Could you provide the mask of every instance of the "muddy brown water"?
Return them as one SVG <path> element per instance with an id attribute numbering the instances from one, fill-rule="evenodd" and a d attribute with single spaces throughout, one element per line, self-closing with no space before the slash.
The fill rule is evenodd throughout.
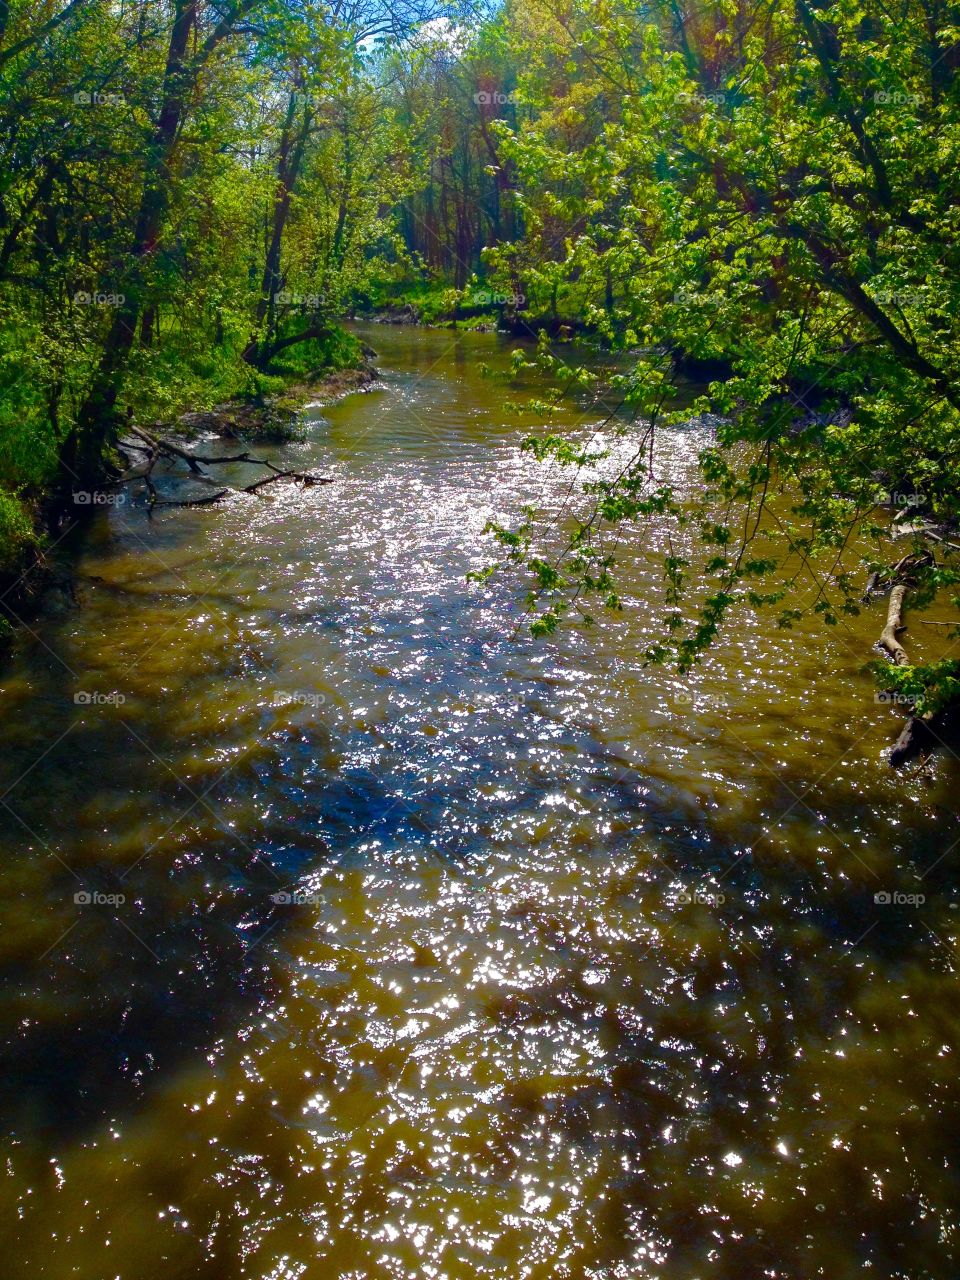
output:
<path id="1" fill-rule="evenodd" d="M 658 530 L 626 540 L 626 612 L 596 628 L 534 641 L 521 632 L 515 582 L 473 587 L 464 576 L 493 558 L 484 522 L 562 500 L 570 479 L 518 450 L 534 422 L 506 405 L 537 390 L 483 374 L 508 369 L 511 344 L 496 336 L 385 328 L 366 330 L 385 373 L 376 390 L 311 413 L 306 440 L 272 454 L 337 482 L 157 515 L 123 504 L 95 518 L 76 563 L 82 605 L 49 612 L 24 633 L 0 678 L 0 880 L 4 1276 L 88 1280 L 645 1277 L 680 1280 L 878 1276 L 944 1280 L 956 1274 L 958 1186 L 957 759 L 942 751 L 925 773 L 891 776 L 882 759 L 899 725 L 862 670 L 878 628 L 876 608 L 830 631 L 811 621 L 786 634 L 761 616 L 731 631 L 699 672 L 683 680 L 639 661 L 657 628 Z M 684 484 L 703 434 L 691 427 L 662 434 L 657 466 Z M 603 414 L 571 402 L 557 425 L 585 433 Z"/>

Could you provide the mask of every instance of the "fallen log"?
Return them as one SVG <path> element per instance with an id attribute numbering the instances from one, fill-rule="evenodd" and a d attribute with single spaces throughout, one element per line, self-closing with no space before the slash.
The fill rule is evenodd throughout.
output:
<path id="1" fill-rule="evenodd" d="M 202 473 L 200 461 L 172 442 L 153 437 L 135 426 L 128 420 L 127 429 L 157 453 L 165 453 L 185 461 L 194 473 Z"/>
<path id="2" fill-rule="evenodd" d="M 890 767 L 897 768 L 918 756 L 930 754 L 937 738 L 936 727 L 937 718 L 930 713 L 921 717 L 912 716 L 907 720 L 896 742 L 890 751 L 888 759 Z"/>
<path id="3" fill-rule="evenodd" d="M 175 500 L 156 499 L 151 505 L 155 507 L 179 507 L 208 505 L 218 502 L 233 490 L 225 489 L 208 496 L 193 499 Z"/>
<path id="4" fill-rule="evenodd" d="M 937 729 L 939 717 L 928 711 L 921 716 L 911 715 L 905 723 L 896 742 L 890 751 L 888 758 L 889 766 L 896 769 L 918 756 L 929 754 L 938 736 Z M 903 609 L 909 586 L 909 581 L 896 584 L 891 588 L 885 624 L 877 644 L 888 656 L 893 664 L 899 666 L 909 665 L 909 655 L 899 639 L 899 634 L 907 628 L 903 620 Z M 921 561 L 915 557 L 905 557 L 894 568 L 893 575 L 907 573 Z"/>
<path id="5" fill-rule="evenodd" d="M 906 585 L 898 585 L 891 589 L 886 622 L 880 637 L 879 644 L 890 657 L 895 665 L 908 665 L 909 659 L 906 651 L 897 638 L 898 634 L 906 628 L 902 620 L 902 609 L 907 590 Z"/>
<path id="6" fill-rule="evenodd" d="M 247 450 L 239 454 L 217 456 L 192 453 L 170 440 L 156 436 L 134 425 L 128 416 L 126 430 L 137 439 L 120 445 L 147 453 L 147 465 L 143 471 L 135 472 L 124 478 L 123 483 L 143 480 L 148 492 L 150 508 L 165 506 L 181 507 L 213 504 L 233 493 L 257 494 L 263 487 L 282 479 L 289 479 L 306 486 L 333 483 L 331 478 L 278 467 L 267 459 L 254 457 Z M 152 478 L 153 469 L 161 457 L 186 463 L 193 480 L 216 488 L 216 481 L 203 469 L 207 466 L 241 463 L 267 468 L 272 474 L 245 486 L 220 488 L 215 494 L 193 499 L 170 500 L 160 498 Z"/>

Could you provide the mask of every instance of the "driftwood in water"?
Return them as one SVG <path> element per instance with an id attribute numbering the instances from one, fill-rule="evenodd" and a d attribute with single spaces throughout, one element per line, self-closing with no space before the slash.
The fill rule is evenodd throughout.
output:
<path id="1" fill-rule="evenodd" d="M 143 471 L 133 473 L 124 479 L 124 483 L 143 480 L 150 496 L 150 508 L 162 506 L 195 506 L 216 503 L 231 493 L 238 492 L 254 494 L 267 485 L 283 479 L 289 479 L 306 486 L 333 483 L 329 478 L 277 467 L 269 460 L 255 457 L 246 451 L 238 454 L 219 456 L 191 453 L 169 440 L 151 435 L 128 420 L 126 430 L 141 443 L 125 442 L 120 448 L 138 450 L 147 454 L 146 466 Z M 161 457 L 186 463 L 193 480 L 216 488 L 216 482 L 204 471 L 205 466 L 241 463 L 265 467 L 271 474 L 247 485 L 218 489 L 216 493 L 195 499 L 171 500 L 160 499 L 152 479 L 152 471 Z"/>
<path id="2" fill-rule="evenodd" d="M 912 715 L 906 722 L 888 757 L 890 766 L 896 768 L 918 756 L 930 753 L 937 736 L 938 717 L 928 712 L 921 716 Z M 909 586 L 909 579 L 905 582 L 901 582 L 893 586 L 890 592 L 886 621 L 877 645 L 887 654 L 894 665 L 900 666 L 909 665 L 909 656 L 898 637 L 905 628 L 903 609 Z M 922 557 L 905 556 L 894 569 L 894 574 L 909 575 L 909 570 L 930 559 L 929 554 Z"/>
<path id="3" fill-rule="evenodd" d="M 887 653 L 895 665 L 907 665 L 909 660 L 907 653 L 897 638 L 899 633 L 906 628 L 902 620 L 902 610 L 907 588 L 904 584 L 893 587 L 890 594 L 886 624 L 880 636 L 879 644 Z"/>
<path id="4" fill-rule="evenodd" d="M 930 712 L 922 716 L 913 715 L 906 722 L 889 755 L 889 766 L 896 768 L 917 756 L 928 752 L 933 745 L 934 735 L 932 727 L 933 717 Z M 905 628 L 902 618 L 903 603 L 908 589 L 905 585 L 896 585 L 891 591 L 886 624 L 881 634 L 879 644 L 889 655 L 895 665 L 909 665 L 909 658 L 907 652 L 897 638 L 899 633 Z"/>
<path id="5" fill-rule="evenodd" d="M 911 716 L 906 722 L 888 757 L 890 766 L 897 768 L 918 756 L 928 754 L 933 748 L 938 736 L 937 730 L 938 718 L 931 713 L 926 713 L 923 717 Z"/>

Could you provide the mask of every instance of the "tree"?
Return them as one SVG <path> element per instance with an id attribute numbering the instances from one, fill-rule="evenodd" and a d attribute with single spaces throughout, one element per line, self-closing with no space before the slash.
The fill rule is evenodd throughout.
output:
<path id="1" fill-rule="evenodd" d="M 503 271 L 519 268 L 535 300 L 551 276 L 571 307 L 613 345 L 640 351 L 620 390 L 638 425 L 634 459 L 614 480 L 591 483 L 559 561 L 537 550 L 535 527 L 499 532 L 514 558 L 532 566 L 535 627 L 549 631 L 572 606 L 583 611 L 590 596 L 618 608 L 613 559 L 601 536 L 603 529 L 652 516 L 698 532 L 704 555 L 689 540 L 665 559 L 664 638 L 647 656 L 694 664 L 735 609 L 776 606 L 783 627 L 811 609 L 835 626 L 858 609 L 867 571 L 891 583 L 897 559 L 918 607 L 959 580 L 946 542 L 960 515 L 957 480 L 943 464 L 960 450 L 956 139 L 958 38 L 955 7 L 910 3 L 895 14 L 842 0 L 817 9 L 798 3 L 652 6 L 641 12 L 628 5 L 544 5 L 538 12 L 552 38 L 529 45 L 530 67 L 518 90 L 533 119 L 520 129 L 503 129 L 502 150 L 515 167 L 528 234 L 525 244 L 493 255 Z M 715 442 L 701 457 L 705 493 L 682 507 L 651 471 L 654 440 L 683 368 L 716 372 L 696 408 L 721 415 Z M 956 696 L 956 662 L 925 668 L 901 664 L 877 675 L 914 699 L 918 713 L 933 712 Z M 915 536 L 909 561 L 889 549 L 885 511 L 900 495 L 926 528 Z M 531 446 L 582 463 L 563 440 Z"/>

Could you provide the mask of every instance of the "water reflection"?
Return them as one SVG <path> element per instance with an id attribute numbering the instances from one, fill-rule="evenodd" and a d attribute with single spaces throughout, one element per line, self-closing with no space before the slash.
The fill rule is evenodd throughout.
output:
<path id="1" fill-rule="evenodd" d="M 145 1277 L 748 1277 L 951 1276 L 956 1198 L 955 765 L 945 754 L 927 777 L 892 778 L 880 765 L 893 723 L 861 673 L 873 632 L 867 617 L 836 636 L 749 621 L 690 683 L 647 672 L 637 660 L 653 630 L 655 560 L 638 547 L 627 614 L 599 632 L 537 643 L 510 637 L 519 612 L 504 582 L 478 593 L 464 577 L 489 559 L 483 523 L 568 484 L 518 452 L 528 424 L 503 411 L 504 388 L 478 371 L 509 359 L 494 337 L 378 329 L 385 385 L 317 415 L 296 462 L 336 476 L 338 485 L 158 517 L 121 509 L 94 529 L 80 567 L 84 608 L 47 622 L 4 676 L 3 828 L 4 1122 L 13 1139 L 4 1187 L 13 1274 Z M 683 431 L 661 441 L 663 469 L 687 473 L 699 437 Z M 587 431 L 597 415 L 578 405 L 559 424 Z"/>

